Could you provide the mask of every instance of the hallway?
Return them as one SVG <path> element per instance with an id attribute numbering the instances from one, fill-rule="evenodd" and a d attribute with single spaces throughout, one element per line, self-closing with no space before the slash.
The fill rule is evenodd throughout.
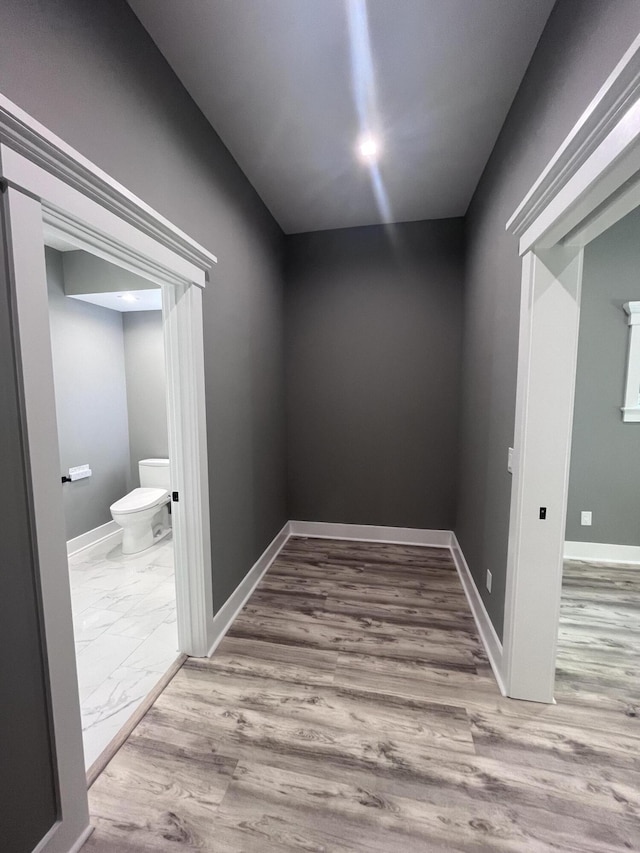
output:
<path id="1" fill-rule="evenodd" d="M 211 659 L 187 661 L 89 793 L 94 833 L 84 848 L 88 853 L 186 850 L 279 852 L 289 850 L 338 851 L 529 851 L 548 850 L 603 851 L 640 848 L 640 764 L 637 720 L 626 715 L 624 706 L 577 690 L 555 707 L 514 702 L 500 697 L 448 550 L 298 538 L 289 541 Z"/>

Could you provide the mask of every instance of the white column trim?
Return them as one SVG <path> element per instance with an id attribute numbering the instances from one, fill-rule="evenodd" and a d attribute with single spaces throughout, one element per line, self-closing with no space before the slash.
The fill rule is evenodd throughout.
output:
<path id="1" fill-rule="evenodd" d="M 41 230 L 42 216 L 39 202 L 13 189 L 6 191 L 7 223 L 10 234 L 8 250 L 10 258 L 9 266 L 20 334 L 20 357 L 23 382 L 23 403 L 28 441 L 34 521 L 47 656 L 53 736 L 55 743 L 53 761 L 57 773 L 60 819 L 46 846 L 47 853 L 66 853 L 89 826 L 81 721 L 77 679 L 69 577 L 64 536 L 65 523 L 61 499 L 58 446 L 52 364 L 41 358 L 41 351 L 51 352 L 44 250 L 33 238 Z M 34 341 L 40 342 L 38 347 L 23 344 Z"/>
<path id="2" fill-rule="evenodd" d="M 188 284 L 180 287 L 162 286 L 169 435 L 169 451 L 171 471 L 171 492 L 178 492 L 179 500 L 172 503 L 175 562 L 182 570 L 176 573 L 176 597 L 179 650 L 191 656 L 206 656 L 214 635 L 208 468 L 203 340 L 202 293 L 199 288 Z"/>
<path id="3" fill-rule="evenodd" d="M 514 441 L 515 455 L 507 564 L 503 672 L 508 695 L 545 702 L 552 702 L 561 589 L 576 354 L 582 274 L 581 248 L 624 215 L 633 195 L 629 184 L 640 168 L 640 39 L 638 35 L 507 223 L 506 229 L 518 238 L 522 262 L 522 290 Z M 547 520 L 538 518 L 541 505 L 547 508 Z"/>
<path id="4" fill-rule="evenodd" d="M 623 421 L 628 422 L 640 422 L 640 302 L 632 301 L 624 304 L 624 310 L 628 316 L 627 322 L 629 327 L 624 403 L 621 408 Z"/>

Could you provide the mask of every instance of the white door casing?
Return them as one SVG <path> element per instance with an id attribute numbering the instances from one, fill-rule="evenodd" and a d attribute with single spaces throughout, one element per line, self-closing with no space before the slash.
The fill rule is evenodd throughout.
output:
<path id="1" fill-rule="evenodd" d="M 506 583 L 503 676 L 508 696 L 548 703 L 553 699 L 572 426 L 583 247 L 640 203 L 640 35 L 632 44 L 509 221 L 506 228 L 518 238 L 522 260 L 522 289 L 514 445 L 514 463 Z M 540 507 L 546 508 L 546 519 L 540 519 Z"/>
<path id="2" fill-rule="evenodd" d="M 192 655 L 206 655 L 214 639 L 203 345 L 202 292 L 215 257 L 5 98 L 0 95 L 0 178 L 4 192 L 11 285 L 13 294 L 27 442 L 51 699 L 51 711 L 60 806 L 59 819 L 35 850 L 62 853 L 77 849 L 90 833 L 64 525 L 60 496 L 60 480 L 44 248 L 44 230 L 152 281 L 162 287 L 172 487 L 180 498 L 174 505 L 178 629 L 180 650 Z"/>

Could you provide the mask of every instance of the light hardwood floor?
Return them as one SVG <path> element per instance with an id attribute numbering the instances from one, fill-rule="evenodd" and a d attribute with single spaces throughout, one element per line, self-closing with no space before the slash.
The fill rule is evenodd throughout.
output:
<path id="1" fill-rule="evenodd" d="M 640 742 L 638 656 L 638 572 L 612 576 L 597 568 L 583 584 L 584 567 L 568 566 L 559 661 L 558 704 L 550 707 L 501 698 L 478 638 L 451 558 L 445 550 L 297 538 L 289 541 L 211 660 L 190 660 L 182 668 L 89 792 L 95 832 L 84 848 L 88 853 L 197 850 L 221 853 L 281 853 L 287 851 L 403 853 L 449 851 L 607 851 L 640 849 Z"/>

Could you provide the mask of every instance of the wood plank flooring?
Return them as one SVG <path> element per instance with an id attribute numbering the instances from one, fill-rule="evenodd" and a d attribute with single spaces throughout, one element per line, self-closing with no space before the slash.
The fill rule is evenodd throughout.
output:
<path id="1" fill-rule="evenodd" d="M 550 706 L 504 700 L 498 692 L 449 553 L 445 550 L 298 538 L 290 540 L 251 598 L 211 660 L 188 660 L 90 790 L 90 805 L 95 831 L 84 849 L 88 852 L 207 851 L 222 853 L 280 853 L 284 851 L 404 853 L 450 851 L 640 851 L 640 681 L 638 677 L 640 576 L 594 568 L 585 580 L 585 566 L 568 566 L 559 651 L 558 705 Z"/>

